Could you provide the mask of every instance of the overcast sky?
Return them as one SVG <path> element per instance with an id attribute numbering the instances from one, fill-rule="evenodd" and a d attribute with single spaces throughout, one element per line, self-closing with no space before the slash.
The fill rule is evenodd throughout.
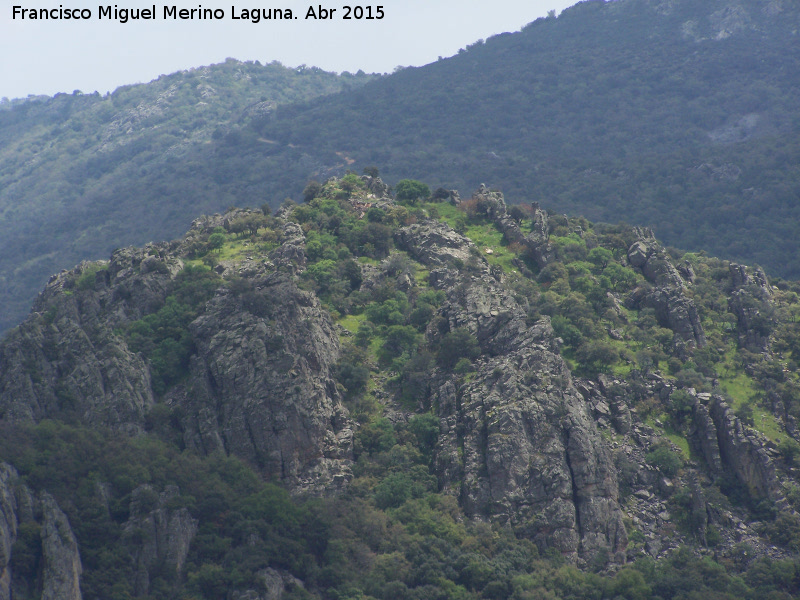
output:
<path id="1" fill-rule="evenodd" d="M 81 90 L 86 93 L 111 91 L 120 85 L 149 81 L 165 73 L 224 61 L 228 57 L 265 63 L 277 60 L 290 67 L 304 64 L 334 71 L 390 72 L 397 66 L 419 66 L 456 53 L 462 47 L 500 32 L 515 31 L 551 10 L 559 12 L 577 0 L 380 0 L 385 15 L 382 20 L 342 20 L 344 6 L 349 0 L 321 3 L 322 7 L 335 8 L 334 19 L 322 21 L 305 20 L 308 7 L 321 5 L 293 0 L 193 0 L 116 0 L 116 7 L 131 9 L 155 6 L 156 20 L 121 22 L 97 18 L 102 0 L 0 0 L 0 97 L 12 98 Z M 13 5 L 27 9 L 40 8 L 88 9 L 92 15 L 90 20 L 57 20 L 41 21 L 12 19 Z M 232 5 L 238 17 L 242 9 L 267 8 L 291 8 L 296 19 L 289 21 L 263 21 L 259 23 L 231 19 Z M 223 20 L 164 21 L 163 7 L 223 9 Z M 375 8 L 379 4 L 360 4 Z"/>

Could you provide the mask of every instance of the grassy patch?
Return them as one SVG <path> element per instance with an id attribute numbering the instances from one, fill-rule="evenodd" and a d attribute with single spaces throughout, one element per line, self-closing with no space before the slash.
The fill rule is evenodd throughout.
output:
<path id="1" fill-rule="evenodd" d="M 666 424 L 669 418 L 667 414 L 663 413 L 659 415 L 650 415 L 645 420 L 646 424 L 655 430 L 660 431 L 662 435 L 679 448 L 684 459 L 690 460 L 690 447 L 686 437 Z M 660 421 L 662 425 L 657 425 L 656 420 Z"/>
<path id="2" fill-rule="evenodd" d="M 503 235 L 493 224 L 487 223 L 488 224 L 472 225 L 468 226 L 466 230 L 465 235 L 476 244 L 481 254 L 488 260 L 489 264 L 499 266 L 506 272 L 511 272 L 515 270 L 512 261 L 516 255 L 508 249 L 503 240 Z M 491 254 L 486 253 L 487 250 L 491 250 Z"/>
<path id="3" fill-rule="evenodd" d="M 339 319 L 337 323 L 352 333 L 356 334 L 361 323 L 366 320 L 366 315 L 362 313 L 357 315 L 347 315 Z"/>
<path id="4" fill-rule="evenodd" d="M 220 261 L 235 261 L 240 260 L 245 255 L 254 252 L 254 250 L 249 244 L 246 248 L 244 241 L 229 239 L 218 252 L 212 254 Z"/>
<path id="5" fill-rule="evenodd" d="M 757 404 L 756 398 L 759 393 L 754 380 L 742 371 L 737 371 L 733 364 L 733 352 L 728 352 L 718 371 L 720 375 L 719 380 L 722 391 L 726 394 L 733 409 L 737 410 L 746 404 L 752 406 L 754 428 L 770 439 L 778 443 L 785 440 L 787 436 L 772 413 Z"/>

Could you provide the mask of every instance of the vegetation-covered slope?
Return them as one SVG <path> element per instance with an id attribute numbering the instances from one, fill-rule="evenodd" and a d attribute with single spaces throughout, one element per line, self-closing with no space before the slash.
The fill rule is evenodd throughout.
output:
<path id="1" fill-rule="evenodd" d="M 797 3 L 759 0 L 583 1 L 553 19 L 540 19 L 517 33 L 494 37 L 446 60 L 401 72 L 344 96 L 279 109 L 278 118 L 257 128 L 265 136 L 306 149 L 346 152 L 358 167 L 377 164 L 390 182 L 411 171 L 434 185 L 474 190 L 482 177 L 502 187 L 510 201 L 542 201 L 558 211 L 601 221 L 651 225 L 666 243 L 760 265 L 780 276 L 800 277 L 795 246 L 800 202 L 798 111 L 800 56 L 800 8 Z"/>
<path id="2" fill-rule="evenodd" d="M 224 148 L 241 140 L 240 130 L 250 119 L 270 116 L 279 104 L 303 100 L 363 84 L 371 76 L 328 73 L 315 68 L 288 69 L 277 63 L 266 65 L 229 60 L 225 63 L 168 75 L 146 84 L 123 87 L 108 95 L 73 93 L 0 104 L 0 305 L 0 332 L 16 324 L 30 308 L 30 301 L 49 275 L 88 256 L 101 257 L 116 247 L 179 235 L 187 226 L 186 215 L 212 212 L 237 203 L 259 204 L 269 199 L 248 179 L 247 171 L 226 162 L 224 171 L 215 166 L 217 149 L 198 162 L 193 157 L 199 148 L 220 145 Z M 270 146 L 263 138 L 253 143 Z"/>
<path id="3" fill-rule="evenodd" d="M 48 274 L 87 256 L 102 256 L 113 247 L 177 235 L 187 227 L 182 215 L 222 210 L 231 205 L 277 204 L 300 193 L 298 182 L 377 164 L 391 184 L 409 171 L 435 185 L 467 190 L 478 186 L 477 173 L 503 188 L 512 202 L 539 200 L 559 211 L 601 221 L 653 225 L 667 243 L 761 266 L 781 277 L 800 277 L 795 246 L 800 202 L 797 85 L 800 7 L 789 0 L 596 0 L 580 3 L 555 18 L 541 19 L 519 31 L 474 44 L 455 56 L 420 68 L 406 69 L 362 87 L 368 77 L 328 75 L 312 68 L 301 71 L 236 63 L 171 76 L 149 85 L 122 89 L 107 99 L 63 96 L 44 102 L 27 102 L 0 113 L 0 226 L 3 315 L 0 330 L 16 324 Z M 356 89 L 329 96 L 349 85 Z"/>
<path id="4" fill-rule="evenodd" d="M 87 263 L 52 278 L 28 319 L 0 344 L 0 461 L 0 542 L 3 576 L 19 598 L 35 597 L 43 589 L 81 589 L 84 598 L 692 598 L 797 598 L 800 581 L 800 489 L 798 485 L 798 284 L 768 281 L 762 271 L 703 256 L 666 251 L 647 230 L 562 217 L 532 205 L 508 208 L 500 194 L 482 187 L 469 200 L 407 180 L 397 184 L 398 202 L 389 198 L 380 179 L 350 175 L 306 188 L 304 204 L 285 203 L 276 216 L 243 209 L 197 220 L 183 240 L 115 251 L 109 262 Z M 60 522 L 61 545 L 48 533 Z"/>

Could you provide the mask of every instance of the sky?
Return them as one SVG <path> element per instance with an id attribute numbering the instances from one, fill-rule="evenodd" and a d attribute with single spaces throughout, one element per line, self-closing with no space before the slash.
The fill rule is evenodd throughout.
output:
<path id="1" fill-rule="evenodd" d="M 383 19 L 343 19 L 346 0 L 308 2 L 293 0 L 117 0 L 109 4 L 99 0 L 0 0 L 0 98 L 14 98 L 79 90 L 88 93 L 113 91 L 117 86 L 150 81 L 163 74 L 220 62 L 230 58 L 268 63 L 277 60 L 287 66 L 315 66 L 330 71 L 392 72 L 397 66 L 420 66 L 457 53 L 460 48 L 499 33 L 517 30 L 554 9 L 557 14 L 577 0 L 377 0 L 383 4 L 361 4 L 367 17 L 366 7 L 372 7 L 374 17 L 382 6 Z M 83 10 L 88 19 L 37 20 L 13 18 L 13 6 L 28 9 Z M 164 18 L 164 7 L 221 9 L 222 20 L 177 20 Z M 122 22 L 99 17 L 99 6 L 131 10 L 155 7 L 155 19 Z M 294 20 L 234 20 L 231 15 L 262 8 L 292 9 Z M 306 18 L 310 6 L 317 13 L 319 7 L 337 10 L 326 20 Z"/>

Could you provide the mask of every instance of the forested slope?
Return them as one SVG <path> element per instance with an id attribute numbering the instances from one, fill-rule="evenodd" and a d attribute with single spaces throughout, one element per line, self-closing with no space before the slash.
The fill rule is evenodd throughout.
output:
<path id="1" fill-rule="evenodd" d="M 800 7 L 786 0 L 625 0 L 614 2 L 595 0 L 577 4 L 555 18 L 541 19 L 516 32 L 474 44 L 455 56 L 420 68 L 409 68 L 361 86 L 367 76 L 331 76 L 310 68 L 299 72 L 231 62 L 218 83 L 208 84 L 201 71 L 164 78 L 157 85 L 124 89 L 107 100 L 64 96 L 42 103 L 24 103 L 1 113 L 3 141 L 42 125 L 24 115 L 44 110 L 52 125 L 38 137 L 22 136 L 24 148 L 9 142 L 0 167 L 4 285 L 11 310 L 4 326 L 12 325 L 47 274 L 84 256 L 131 242 L 178 235 L 186 226 L 182 215 L 241 206 L 278 205 L 287 196 L 298 198 L 305 181 L 376 165 L 391 184 L 410 171 L 434 186 L 473 189 L 483 177 L 504 189 L 510 203 L 539 200 L 557 211 L 601 221 L 653 225 L 664 243 L 762 266 L 777 276 L 800 276 L 796 250 L 799 178 L 798 92 Z M 68 117 L 81 102 L 98 106 L 89 118 Z M 157 137 L 127 135 L 146 121 Z M 127 97 L 147 91 L 147 99 L 125 103 Z M 114 131 L 118 142 L 105 143 Z"/>
<path id="2" fill-rule="evenodd" d="M 77 92 L 0 104 L 0 305 L 0 332 L 18 323 L 30 307 L 30 301 L 49 275 L 86 257 L 101 257 L 117 246 L 177 236 L 188 227 L 188 215 L 210 212 L 239 203 L 259 205 L 269 199 L 250 180 L 246 171 L 227 165 L 224 171 L 215 166 L 214 152 L 198 161 L 193 158 L 199 147 L 213 147 L 217 140 L 234 140 L 247 120 L 272 114 L 279 104 L 301 100 L 363 84 L 371 76 L 328 73 L 314 68 L 289 69 L 277 63 L 266 65 L 229 60 L 224 63 L 164 76 L 150 83 L 123 87 L 106 96 Z"/>

